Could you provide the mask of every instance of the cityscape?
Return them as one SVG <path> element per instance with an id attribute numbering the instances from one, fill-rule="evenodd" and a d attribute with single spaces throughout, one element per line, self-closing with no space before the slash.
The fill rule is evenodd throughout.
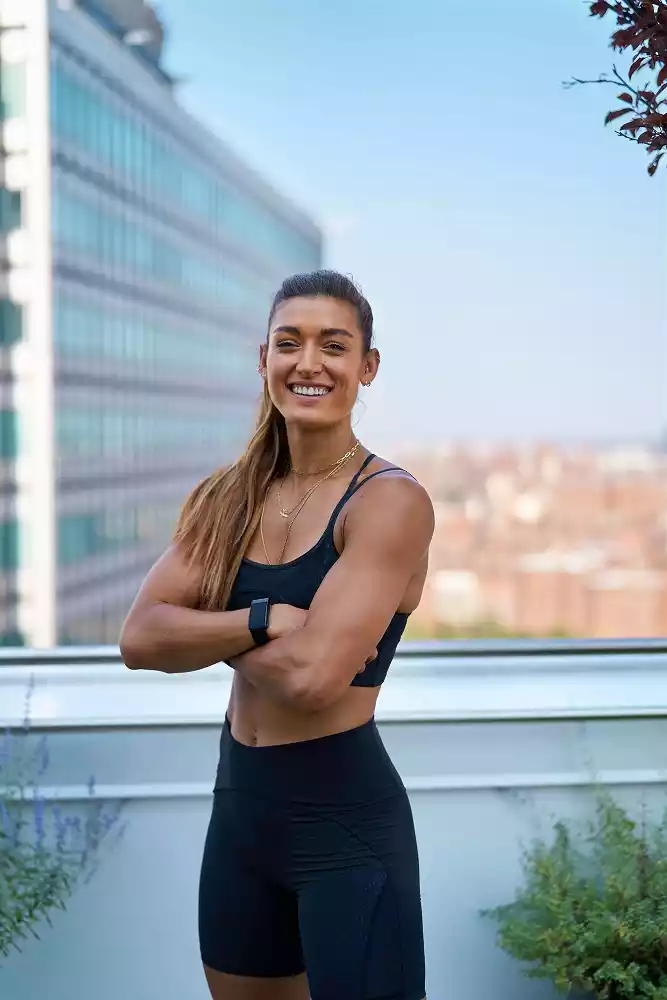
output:
<path id="1" fill-rule="evenodd" d="M 667 454 L 656 447 L 565 448 L 546 445 L 520 448 L 484 446 L 473 448 L 453 445 L 426 453 L 405 455 L 405 464 L 428 488 L 435 502 L 436 528 L 425 595 L 413 621 L 413 634 L 420 637 L 475 636 L 646 637 L 667 635 Z"/>

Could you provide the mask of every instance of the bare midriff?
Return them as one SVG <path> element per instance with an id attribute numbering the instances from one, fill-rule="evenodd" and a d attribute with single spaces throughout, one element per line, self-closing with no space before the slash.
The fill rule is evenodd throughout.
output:
<path id="1" fill-rule="evenodd" d="M 260 746 L 277 745 L 315 739 L 352 729 L 364 724 L 373 716 L 380 687 L 350 687 L 341 699 L 319 712 L 304 712 L 269 699 L 241 675 L 235 673 L 228 711 L 232 734 L 237 741 L 250 746 Z"/>

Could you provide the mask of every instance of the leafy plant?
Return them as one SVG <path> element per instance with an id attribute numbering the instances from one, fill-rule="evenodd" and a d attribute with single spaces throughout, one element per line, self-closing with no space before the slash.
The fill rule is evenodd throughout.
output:
<path id="1" fill-rule="evenodd" d="M 550 847 L 538 840 L 523 858 L 524 885 L 513 902 L 484 912 L 499 923 L 498 941 L 502 948 L 520 961 L 531 963 L 525 974 L 532 978 L 550 978 L 560 991 L 577 990 L 604 1000 L 667 1000 L 667 812 L 657 824 L 637 823 L 606 793 L 599 792 L 595 821 L 589 825 L 588 834 L 578 839 L 571 825 L 559 821 L 555 826 L 555 838 Z"/>
<path id="2" fill-rule="evenodd" d="M 94 781 L 88 783 L 91 799 L 75 811 L 64 811 L 58 803 L 47 801 L 40 791 L 40 782 L 49 767 L 49 756 L 46 738 L 42 738 L 30 749 L 30 726 L 28 712 L 31 688 L 29 688 L 25 719 L 21 728 L 6 730 L 0 740 L 0 956 L 6 957 L 13 948 L 20 950 L 20 942 L 31 934 L 38 938 L 36 927 L 43 920 L 50 924 L 50 913 L 56 909 L 65 909 L 66 902 L 79 885 L 90 880 L 99 866 L 103 846 L 108 846 L 122 834 L 122 803 L 106 804 L 93 800 Z"/>
<path id="3" fill-rule="evenodd" d="M 605 124 L 618 120 L 618 134 L 645 146 L 647 151 L 652 157 L 647 168 L 650 176 L 654 175 L 667 148 L 667 0 L 597 0 L 588 3 L 591 16 L 603 18 L 610 13 L 616 16 L 617 29 L 611 36 L 611 48 L 619 52 L 632 51 L 632 60 L 626 79 L 614 65 L 612 78 L 604 74 L 593 80 L 570 79 L 564 86 L 594 83 L 609 84 L 623 88 L 617 96 L 621 106 L 607 114 Z M 652 76 L 635 88 L 630 81 L 642 70 L 649 70 Z M 622 124 L 619 119 L 626 117 Z"/>

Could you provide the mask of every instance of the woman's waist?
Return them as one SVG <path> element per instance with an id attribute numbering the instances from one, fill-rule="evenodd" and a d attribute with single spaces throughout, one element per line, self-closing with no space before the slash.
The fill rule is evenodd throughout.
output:
<path id="1" fill-rule="evenodd" d="M 292 732 L 291 740 L 280 742 L 264 742 L 266 733 L 260 725 L 256 743 L 247 742 L 238 699 L 235 700 L 233 721 L 226 717 L 220 741 L 220 756 L 215 788 L 230 788 L 265 794 L 292 801 L 352 803 L 391 795 L 403 790 L 403 786 L 383 744 L 372 713 L 359 723 L 350 722 L 347 728 L 306 736 Z"/>
<path id="2" fill-rule="evenodd" d="M 378 689 L 367 688 L 363 689 L 350 687 L 340 699 L 326 709 L 316 712 L 307 712 L 269 698 L 241 675 L 236 673 L 227 714 L 236 741 L 254 748 L 309 741 L 359 727 L 373 717 L 378 695 Z"/>

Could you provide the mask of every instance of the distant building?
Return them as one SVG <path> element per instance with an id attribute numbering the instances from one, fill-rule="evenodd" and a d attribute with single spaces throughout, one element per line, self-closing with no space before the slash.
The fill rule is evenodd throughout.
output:
<path id="1" fill-rule="evenodd" d="M 405 465 L 420 478 L 433 497 L 436 521 L 424 596 L 409 626 L 418 635 L 559 635 L 599 637 L 651 637 L 667 635 L 667 457 L 657 449 L 618 446 L 604 449 L 557 448 L 536 445 L 531 452 L 517 449 L 514 455 L 502 448 L 484 453 L 474 447 L 434 451 L 433 455 L 406 456 Z"/>
<path id="2" fill-rule="evenodd" d="M 0 177 L 0 387 L 0 633 L 5 644 L 115 643 L 124 613 L 145 572 L 169 538 L 180 503 L 195 481 L 234 454 L 248 435 L 258 393 L 256 357 L 271 294 L 287 273 L 320 266 L 320 230 L 178 106 L 172 82 L 160 64 L 163 29 L 154 11 L 140 0 L 28 0 L 1 0 L 0 5 L 0 127 L 2 131 L 2 173 Z"/>

